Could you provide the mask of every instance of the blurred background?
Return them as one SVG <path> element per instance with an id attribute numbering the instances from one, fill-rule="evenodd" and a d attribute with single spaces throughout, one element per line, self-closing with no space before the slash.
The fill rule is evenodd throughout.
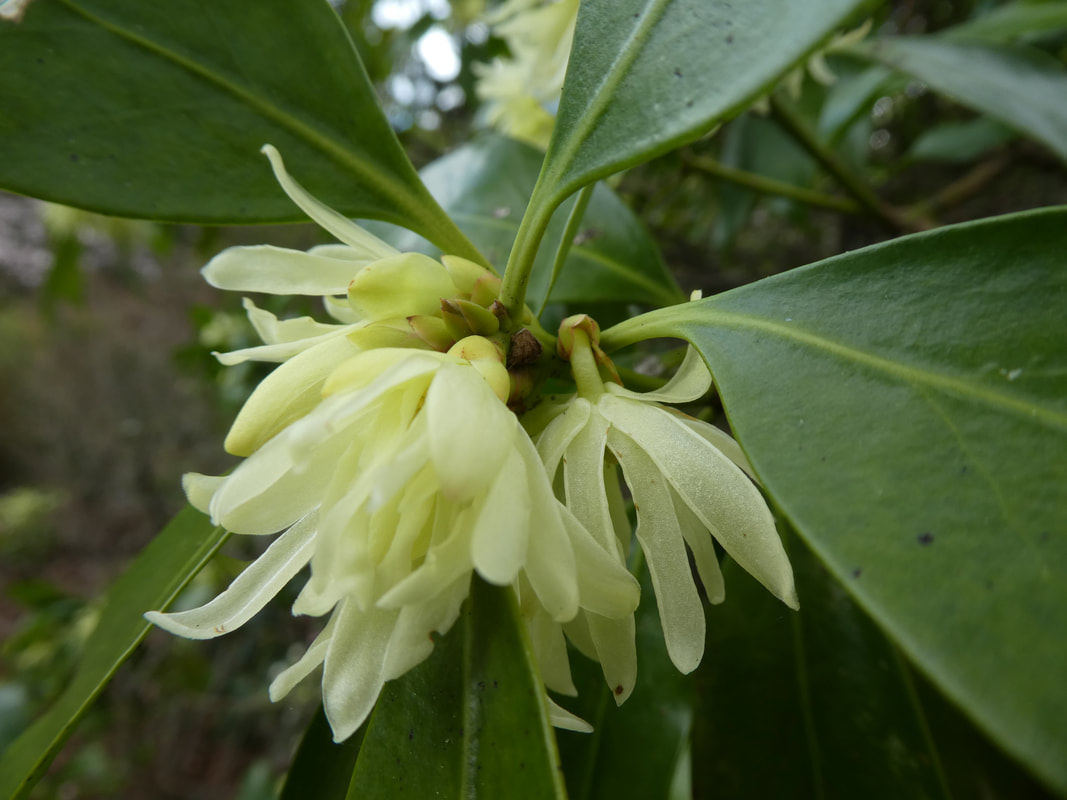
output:
<path id="1" fill-rule="evenodd" d="M 189 470 L 217 474 L 235 463 L 220 448 L 228 423 L 267 368 L 254 362 L 222 370 L 210 354 L 254 343 L 237 296 L 212 290 L 197 270 L 225 245 L 266 242 L 303 249 L 326 239 L 313 225 L 230 229 L 116 220 L 0 192 L 0 642 L 0 750 L 50 702 L 66 680 L 95 621 L 106 586 L 183 504 L 179 475 Z M 711 293 L 922 227 L 1067 202 L 1067 179 L 1055 156 L 997 124 L 896 75 L 861 93 L 863 65 L 830 55 L 833 83 L 802 70 L 789 94 L 799 113 L 816 124 L 832 118 L 828 135 L 840 156 L 865 176 L 898 217 L 896 224 L 841 203 L 827 205 L 729 177 L 724 167 L 840 200 L 833 181 L 772 112 L 746 112 L 700 142 L 625 174 L 616 189 L 650 228 L 683 289 Z M 40 798 L 270 798 L 319 697 L 315 681 L 307 682 L 279 708 L 268 708 L 268 677 L 293 658 L 289 643 L 313 635 L 316 621 L 293 620 L 277 602 L 239 636 L 193 643 L 154 632 L 117 676 L 34 793 Z M 423 166 L 487 127 L 488 111 L 477 95 L 477 66 L 508 55 L 508 43 L 485 22 L 485 0 L 352 0 L 333 3 L 356 43 L 391 121 L 416 166 Z M 977 0 L 916 0 L 887 5 L 875 19 L 875 33 L 929 33 L 982 17 L 999 4 Z M 256 552 L 244 541 L 230 543 L 181 600 L 186 607 L 202 603 L 224 586 Z M 1028 40 L 1063 62 L 1067 48 L 1065 31 L 1052 29 Z M 256 298 L 257 303 L 282 316 L 320 311 L 291 300 Z"/>

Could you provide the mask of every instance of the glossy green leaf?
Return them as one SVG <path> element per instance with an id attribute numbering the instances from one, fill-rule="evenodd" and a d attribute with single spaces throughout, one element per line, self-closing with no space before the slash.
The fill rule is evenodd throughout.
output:
<path id="1" fill-rule="evenodd" d="M 936 747 L 928 736 L 923 708 L 918 703 L 910 673 L 900 656 L 809 551 L 792 536 L 786 539 L 802 608 L 793 613 L 730 559 L 723 564 L 727 600 L 708 611 L 707 656 L 693 678 L 699 689 L 693 738 L 694 797 L 721 800 L 836 798 L 939 800 L 948 797 Z"/>
<path id="2" fill-rule="evenodd" d="M 469 598 L 454 628 L 438 641 L 434 654 L 417 668 L 385 686 L 368 723 L 348 795 L 353 800 L 422 800 L 429 797 L 540 800 L 565 797 L 553 731 L 548 722 L 543 690 L 511 590 L 491 586 L 474 577 Z"/>
<path id="3" fill-rule="evenodd" d="M 954 37 L 1006 41 L 1036 37 L 1044 34 L 1053 33 L 1067 28 L 1067 3 L 1062 0 L 1051 2 L 1010 2 L 992 9 L 970 21 L 947 30 L 943 34 Z"/>
<path id="4" fill-rule="evenodd" d="M 0 757 L 0 797 L 15 799 L 25 796 L 44 772 L 76 725 L 121 665 L 137 647 L 151 627 L 141 616 L 145 611 L 166 608 L 212 556 L 229 535 L 196 510 L 187 507 L 175 517 L 140 554 L 127 570 L 111 587 L 96 629 L 87 642 L 78 668 L 65 690 L 47 712 L 20 736 Z"/>
<path id="5" fill-rule="evenodd" d="M 727 414 L 769 494 L 831 571 L 920 668 L 995 740 L 1059 791 L 1067 790 L 1067 693 L 1061 669 L 1067 661 L 1067 462 L 1067 268 L 1067 208 L 1055 208 L 943 228 L 843 255 L 705 300 L 651 313 L 604 332 L 606 348 L 657 335 L 685 338 L 696 344 L 715 375 Z"/>
<path id="6" fill-rule="evenodd" d="M 784 4 L 767 0 L 751 0 L 741 3 L 724 0 L 604 0 L 581 3 L 572 52 L 581 55 L 570 62 L 537 200 L 552 207 L 585 184 L 662 153 L 702 135 L 717 122 L 739 111 L 811 52 L 866 4 L 863 0 L 826 0 L 817 4 Z"/>
<path id="7" fill-rule="evenodd" d="M 681 675 L 670 661 L 664 642 L 654 593 L 647 569 L 642 568 L 642 596 L 636 619 L 638 671 L 634 692 L 622 706 L 616 706 L 599 665 L 575 652 L 571 656 L 573 677 L 579 693 L 577 698 L 556 698 L 559 703 L 590 723 L 595 728 L 592 733 L 561 731 L 557 734 L 570 800 L 644 800 L 648 798 L 665 798 L 686 750 L 693 721 L 694 684 L 690 676 Z"/>
<path id="8" fill-rule="evenodd" d="M 914 36 L 877 39 L 850 51 L 893 67 L 918 79 L 934 90 L 962 104 L 987 114 L 1022 134 L 1044 143 L 1063 160 L 1067 161 L 1067 104 L 1062 101 L 1067 95 L 1067 69 L 1054 59 L 1040 51 L 1022 46 L 953 40 L 946 38 Z"/>
<path id="9" fill-rule="evenodd" d="M 292 761 L 279 800 L 304 800 L 311 797 L 317 800 L 345 800 L 361 745 L 365 726 L 342 743 L 336 743 L 321 705 L 309 724 Z"/>
<path id="10" fill-rule="evenodd" d="M 455 253 L 476 254 L 424 189 L 376 101 L 374 90 L 340 21 L 325 0 L 293 3 L 282 0 L 174 0 L 165 4 L 127 0 L 39 0 L 31 4 L 20 23 L 0 21 L 0 135 L 5 155 L 0 161 L 0 187 L 117 216 L 206 223 L 238 223 L 303 220 L 302 215 L 277 186 L 259 147 L 270 142 L 282 152 L 292 173 L 323 201 L 344 213 L 391 220 L 409 226 Z"/>
<path id="11" fill-rule="evenodd" d="M 492 264 L 502 266 L 506 260 L 544 156 L 535 149 L 502 136 L 488 136 L 462 146 L 423 169 L 421 175 L 428 188 Z M 667 270 L 655 244 L 633 213 L 608 186 L 598 185 L 594 193 L 575 242 L 552 293 L 553 302 L 572 303 L 592 301 L 665 305 L 685 299 Z M 534 266 L 528 301 L 536 309 L 544 299 L 548 286 L 554 253 L 573 201 L 567 202 L 554 217 Z M 399 248 L 436 252 L 410 233 L 394 229 L 388 234 L 383 226 L 374 228 Z"/>

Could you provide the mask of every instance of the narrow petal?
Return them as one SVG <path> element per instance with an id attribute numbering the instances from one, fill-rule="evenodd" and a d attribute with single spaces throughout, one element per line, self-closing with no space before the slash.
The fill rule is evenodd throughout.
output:
<path id="1" fill-rule="evenodd" d="M 705 620 L 702 605 L 692 576 L 683 538 L 675 513 L 669 486 L 658 468 L 645 452 L 617 430 L 612 430 L 608 436 L 608 445 L 615 454 L 623 470 L 625 480 L 631 491 L 637 511 L 636 536 L 644 552 L 655 592 L 665 642 L 672 662 L 684 675 L 698 667 L 703 655 L 705 639 Z"/>
<path id="2" fill-rule="evenodd" d="M 571 673 L 566 642 L 561 625 L 555 621 L 541 608 L 537 608 L 528 614 L 524 614 L 532 648 L 543 680 L 548 689 L 569 696 L 577 696 L 577 690 L 574 685 Z"/>
<path id="3" fill-rule="evenodd" d="M 632 615 L 619 619 L 608 619 L 592 613 L 586 613 L 590 636 L 596 651 L 596 656 L 617 705 L 621 705 L 632 693 L 636 681 L 637 665 L 634 619 Z"/>
<path id="4" fill-rule="evenodd" d="M 606 384 L 606 390 L 615 395 L 647 402 L 674 403 L 683 403 L 695 401 L 707 393 L 712 385 L 711 375 L 698 352 L 691 345 L 687 350 L 683 362 L 667 384 L 654 391 L 643 393 L 635 392 L 613 383 Z"/>
<path id="5" fill-rule="evenodd" d="M 678 414 L 679 418 L 692 430 L 702 437 L 711 445 L 719 450 L 754 481 L 759 482 L 748 460 L 737 441 L 714 425 L 684 415 Z"/>
<path id="6" fill-rule="evenodd" d="M 586 425 L 578 433 L 567 448 L 564 460 L 564 483 L 567 506 L 604 550 L 622 560 L 623 554 L 615 533 L 604 482 L 604 455 L 609 422 L 594 409 Z"/>
<path id="7" fill-rule="evenodd" d="M 548 705 L 548 715 L 551 723 L 554 727 L 567 730 L 584 733 L 591 733 L 594 729 L 590 724 L 558 705 L 550 698 L 546 697 L 546 701 Z"/>
<path id="8" fill-rule="evenodd" d="M 182 478 L 182 487 L 190 504 L 198 510 L 204 513 L 209 513 L 209 509 L 212 498 L 227 479 L 227 476 L 210 476 L 197 473 L 186 473 Z"/>
<path id="9" fill-rule="evenodd" d="M 689 507 L 677 494 L 675 490 L 671 488 L 672 499 L 681 532 L 690 550 L 706 594 L 710 603 L 719 604 L 725 600 L 725 585 L 711 533 Z"/>
<path id="10" fill-rule="evenodd" d="M 360 727 L 372 709 L 384 683 L 384 663 L 386 652 L 399 612 L 376 609 L 361 612 L 352 603 L 342 603 L 334 613 L 338 617 L 336 627 L 328 645 L 322 683 L 322 692 L 326 715 L 333 731 L 335 742 L 344 741 Z"/>
<path id="11" fill-rule="evenodd" d="M 269 688 L 269 697 L 272 702 L 277 702 L 287 696 L 289 692 L 323 662 L 326 656 L 329 644 L 336 626 L 336 617 L 332 617 L 298 661 L 288 667 L 273 680 Z"/>
<path id="12" fill-rule="evenodd" d="M 360 353 L 360 349 L 344 335 L 328 337 L 311 348 L 280 365 L 257 386 L 238 414 L 225 440 L 224 447 L 232 455 L 250 456 L 290 424 L 306 415 L 321 402 L 326 379 L 338 364 Z"/>
<path id="13" fill-rule="evenodd" d="M 310 194 L 288 174 L 281 156 L 276 148 L 268 144 L 260 149 L 269 159 L 276 178 L 288 197 L 313 220 L 344 243 L 361 253 L 365 253 L 368 260 L 395 255 L 398 251 L 340 214 L 319 201 Z"/>
<path id="14" fill-rule="evenodd" d="M 428 416 L 431 456 L 445 496 L 456 501 L 466 500 L 484 491 L 493 481 L 511 449 L 519 429 L 517 420 L 473 367 L 446 364 L 438 371 L 427 393 L 424 411 Z"/>
<path id="15" fill-rule="evenodd" d="M 262 340 L 267 345 L 302 341 L 348 329 L 348 325 L 339 325 L 319 322 L 308 316 L 279 320 L 275 314 L 256 306 L 254 302 L 248 298 L 244 298 L 242 302 L 250 322 Z"/>
<path id="16" fill-rule="evenodd" d="M 531 504 L 527 474 L 523 459 L 516 448 L 507 456 L 495 480 L 490 487 L 478 513 L 472 536 L 472 557 L 474 566 L 484 579 L 496 585 L 506 585 L 513 581 L 526 560 Z M 537 464 L 538 474 L 532 478 L 544 480 Z"/>
<path id="17" fill-rule="evenodd" d="M 550 422 L 537 440 L 537 449 L 550 480 L 554 480 L 560 462 L 567 448 L 588 422 L 591 411 L 591 404 L 583 398 L 574 398 L 565 411 Z"/>
<path id="18" fill-rule="evenodd" d="M 613 463 L 605 463 L 604 478 L 606 493 L 610 515 L 617 539 L 622 550 L 624 558 L 628 561 L 633 531 L 626 507 L 626 502 L 622 492 L 618 465 Z"/>
<path id="19" fill-rule="evenodd" d="M 269 245 L 231 247 L 224 250 L 209 261 L 200 271 L 208 284 L 223 290 L 264 293 L 278 295 L 329 295 L 344 294 L 353 278 L 367 262 L 348 261 Z"/>
<path id="20" fill-rule="evenodd" d="M 317 515 L 313 512 L 293 525 L 235 579 L 228 588 L 207 604 L 198 608 L 176 613 L 146 612 L 145 619 L 171 633 L 191 639 L 209 639 L 229 632 L 241 626 L 262 609 L 309 561 L 315 540 Z"/>
<path id="21" fill-rule="evenodd" d="M 773 516 L 758 489 L 732 461 L 673 414 L 659 407 L 605 394 L 597 405 L 614 425 L 646 452 L 682 498 L 737 562 L 787 605 L 796 609 L 797 601 L 791 567 L 774 525 Z"/>
<path id="22" fill-rule="evenodd" d="M 446 634 L 458 618 L 462 604 L 468 595 L 470 582 L 469 576 L 456 581 L 439 596 L 428 603 L 404 606 L 401 610 L 388 645 L 384 665 L 384 676 L 387 681 L 401 676 L 424 660 L 431 654 L 434 647 L 433 633 Z"/>
<path id="23" fill-rule="evenodd" d="M 408 576 L 379 598 L 377 604 L 380 609 L 396 609 L 408 604 L 428 602 L 451 584 L 472 571 L 470 551 L 471 514 L 468 508 L 458 516 L 447 539 L 429 550 L 423 563 Z"/>
<path id="24" fill-rule="evenodd" d="M 577 570 L 580 604 L 582 608 L 613 620 L 635 612 L 640 600 L 640 586 L 637 580 L 626 568 L 624 563 L 600 546 L 570 512 L 564 509 L 563 514 L 574 551 Z"/>

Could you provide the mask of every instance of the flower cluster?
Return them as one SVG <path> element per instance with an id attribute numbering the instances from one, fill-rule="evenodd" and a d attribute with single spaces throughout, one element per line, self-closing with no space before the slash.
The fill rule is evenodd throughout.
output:
<path id="1" fill-rule="evenodd" d="M 282 362 L 248 399 L 226 439 L 227 450 L 248 457 L 228 476 L 187 475 L 184 484 L 189 501 L 231 532 L 249 535 L 283 534 L 220 595 L 202 608 L 171 614 L 150 612 L 147 619 L 174 634 L 209 639 L 242 626 L 309 563 L 311 575 L 293 606 L 293 613 L 331 616 L 305 655 L 275 679 L 269 693 L 277 701 L 321 663 L 324 707 L 338 741 L 350 736 L 368 716 L 382 686 L 424 660 L 434 648 L 430 633 L 446 633 L 458 616 L 474 572 L 495 585 L 514 585 L 556 625 L 574 618 L 581 610 L 615 620 L 632 614 L 640 595 L 637 582 L 622 564 L 610 558 L 554 494 L 535 447 L 506 403 L 511 385 L 500 347 L 484 335 L 492 325 L 481 311 L 496 278 L 484 268 L 461 259 L 401 254 L 315 201 L 288 176 L 276 151 L 266 148 L 279 180 L 293 200 L 344 243 L 302 253 L 267 247 L 234 248 L 217 256 L 203 271 L 210 282 L 224 288 L 321 295 L 336 322 L 327 324 L 304 318 L 282 321 L 246 301 L 250 317 L 265 345 L 219 356 L 225 364 L 254 359 Z M 549 717 L 558 725 L 580 729 L 588 726 L 552 704 Z"/>
<path id="2" fill-rule="evenodd" d="M 704 650 L 704 614 L 689 565 L 689 551 L 712 602 L 722 601 L 722 580 L 712 539 L 783 601 L 796 608 L 792 574 L 769 511 L 736 444 L 723 432 L 660 405 L 694 400 L 709 391 L 711 375 L 692 351 L 668 385 L 644 396 L 624 389 L 598 343 L 599 330 L 588 316 L 565 319 L 553 352 L 542 352 L 539 338 L 501 330 L 500 279 L 487 268 L 461 258 L 401 253 L 314 199 L 289 176 L 276 150 L 263 148 L 286 194 L 342 243 L 300 252 L 265 246 L 226 249 L 203 269 L 206 279 L 222 289 L 321 296 L 332 323 L 305 317 L 283 320 L 245 300 L 249 318 L 265 344 L 219 355 L 225 365 L 255 359 L 279 364 L 246 401 L 225 441 L 227 451 L 246 458 L 229 476 L 186 475 L 183 486 L 191 503 L 234 534 L 280 536 L 217 597 L 200 608 L 176 613 L 148 612 L 147 619 L 168 631 L 191 638 L 213 638 L 242 626 L 308 565 L 311 573 L 293 605 L 293 613 L 330 617 L 305 654 L 274 679 L 269 694 L 276 701 L 321 664 L 323 704 L 337 740 L 355 733 L 372 709 L 383 685 L 422 662 L 457 619 L 474 575 L 515 592 L 546 687 L 573 695 L 567 641 L 600 663 L 618 703 L 633 690 L 637 667 L 634 636 L 639 584 L 628 569 L 632 539 L 621 484 L 628 486 L 637 514 L 636 537 L 650 569 L 669 655 L 685 673 L 698 665 Z M 525 407 L 538 354 L 572 375 L 577 391 L 561 403 L 545 403 L 520 418 L 512 409 Z M 587 731 L 590 727 L 545 697 L 549 718 L 558 726 Z"/>

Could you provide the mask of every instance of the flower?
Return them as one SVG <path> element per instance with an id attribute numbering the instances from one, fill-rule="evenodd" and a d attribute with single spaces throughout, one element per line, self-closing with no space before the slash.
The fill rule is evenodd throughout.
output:
<path id="1" fill-rule="evenodd" d="M 546 148 L 554 123 L 554 110 L 561 94 L 573 39 L 579 0 L 559 0 L 552 2 L 537 0 L 510 0 L 494 11 L 488 19 L 495 35 L 507 40 L 511 59 L 496 59 L 489 65 L 474 65 L 478 78 L 477 91 L 479 98 L 488 102 L 488 122 L 503 133 L 542 149 Z"/>
<path id="2" fill-rule="evenodd" d="M 250 396 L 226 438 L 227 450 L 248 457 L 228 476 L 185 475 L 183 483 L 189 501 L 226 529 L 244 535 L 282 534 L 216 598 L 200 608 L 176 613 L 147 612 L 147 620 L 177 635 L 199 639 L 227 634 L 247 622 L 308 564 L 312 574 L 294 603 L 293 612 L 330 618 L 303 656 L 274 679 L 269 694 L 276 701 L 321 664 L 323 702 L 337 741 L 346 739 L 365 721 L 384 683 L 421 663 L 433 650 L 432 633 L 445 634 L 455 622 L 475 572 L 493 584 L 514 586 L 531 629 L 535 651 L 553 688 L 574 692 L 568 666 L 557 657 L 561 638 L 541 629 L 575 618 L 580 609 L 614 619 L 632 614 L 640 597 L 637 580 L 605 552 L 553 493 L 536 448 L 506 403 L 512 387 L 499 346 L 471 329 L 495 329 L 496 319 L 486 307 L 495 299 L 495 276 L 476 264 L 446 255 L 440 263 L 416 254 L 400 254 L 313 199 L 288 176 L 274 148 L 265 149 L 284 188 L 303 209 L 345 242 L 306 253 L 270 248 L 233 248 L 217 256 L 203 270 L 209 281 L 226 288 L 321 295 L 337 322 L 326 324 L 306 318 L 282 321 L 246 301 L 250 318 L 266 344 L 219 356 L 227 364 L 249 359 L 283 362 Z M 550 720 L 558 726 L 589 731 L 589 726 L 547 699 Z"/>
<path id="3" fill-rule="evenodd" d="M 725 590 L 711 537 L 718 541 L 731 557 L 791 608 L 798 607 L 790 564 L 777 533 L 770 510 L 750 476 L 749 466 L 735 441 L 715 427 L 670 410 L 661 404 L 693 401 L 708 392 L 712 377 L 692 348 L 674 378 L 659 390 L 641 395 L 602 379 L 597 361 L 607 362 L 597 345 L 598 329 L 587 316 L 565 320 L 560 333 L 561 352 L 570 358 L 578 392 L 540 434 L 536 445 L 550 477 L 561 471 L 566 504 L 606 552 L 625 564 L 630 543 L 630 529 L 623 510 L 618 469 L 632 496 L 637 516 L 636 538 L 646 558 L 656 596 L 666 645 L 674 665 L 685 674 L 697 667 L 704 651 L 705 619 L 686 553 L 687 545 L 711 602 L 722 602 Z M 619 703 L 629 695 L 636 677 L 633 617 L 609 620 L 584 612 L 565 628 L 577 648 L 599 661 Z"/>

